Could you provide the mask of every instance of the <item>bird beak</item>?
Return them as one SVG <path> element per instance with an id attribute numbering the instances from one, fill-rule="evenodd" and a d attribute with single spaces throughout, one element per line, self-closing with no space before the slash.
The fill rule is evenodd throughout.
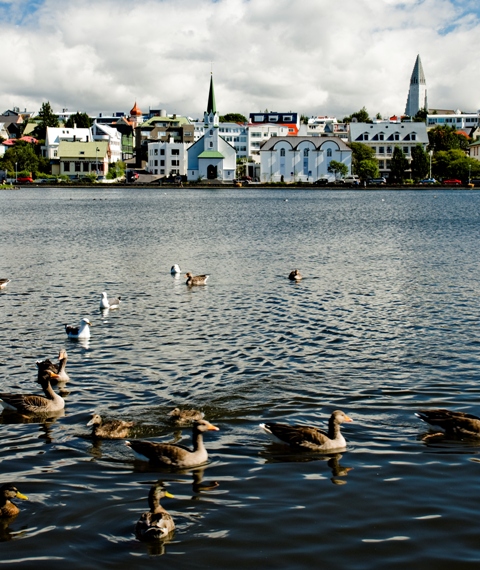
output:
<path id="1" fill-rule="evenodd" d="M 49 378 L 54 378 L 58 379 L 59 377 L 59 375 L 50 370 L 46 370 L 47 374 L 51 377 Z"/>
<path id="2" fill-rule="evenodd" d="M 16 495 L 16 499 L 17 498 L 24 500 L 28 500 L 28 497 L 17 491 Z"/>
<path id="3" fill-rule="evenodd" d="M 164 492 L 165 496 L 166 497 L 171 498 L 175 498 L 173 497 L 175 496 L 167 491 Z"/>
<path id="4" fill-rule="evenodd" d="M 350 417 L 345 415 L 345 420 L 343 421 L 349 422 L 353 422 L 353 421 Z"/>
<path id="5" fill-rule="evenodd" d="M 212 424 L 209 424 L 208 430 L 215 431 L 219 431 L 220 428 L 217 427 Z"/>
<path id="6" fill-rule="evenodd" d="M 93 418 L 85 425 L 89 426 L 93 425 Z"/>

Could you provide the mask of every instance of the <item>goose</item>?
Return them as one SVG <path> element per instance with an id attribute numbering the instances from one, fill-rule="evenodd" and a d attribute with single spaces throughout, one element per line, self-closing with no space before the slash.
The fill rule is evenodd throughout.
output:
<path id="1" fill-rule="evenodd" d="M 18 498 L 24 500 L 28 500 L 28 497 L 19 492 L 17 488 L 12 484 L 5 484 L 0 487 L 0 517 L 12 517 L 17 515 L 21 511 L 10 499 Z"/>
<path id="2" fill-rule="evenodd" d="M 49 359 L 41 360 L 36 362 L 38 369 L 38 383 L 44 374 L 46 369 L 48 369 L 55 373 L 58 376 L 55 378 L 51 378 L 51 382 L 54 383 L 54 380 L 58 382 L 65 382 L 70 379 L 66 371 L 66 366 L 68 358 L 67 353 L 64 349 L 61 349 L 59 353 L 58 359 L 58 363 L 52 363 Z"/>
<path id="3" fill-rule="evenodd" d="M 86 339 L 90 338 L 90 327 L 94 325 L 90 322 L 88 318 L 83 318 L 81 321 L 79 326 L 74 326 L 65 324 L 65 330 L 69 338 L 74 339 Z"/>
<path id="4" fill-rule="evenodd" d="M 65 401 L 62 397 L 55 393 L 51 386 L 50 381 L 51 378 L 56 378 L 57 374 L 47 369 L 44 376 L 40 380 L 45 396 L 35 395 L 0 393 L 0 404 L 4 409 L 20 413 L 39 414 L 55 412 L 63 410 L 65 405 Z"/>
<path id="5" fill-rule="evenodd" d="M 298 269 L 294 269 L 296 270 L 291 271 L 288 278 L 292 281 L 298 281 L 302 279 L 302 275 L 300 273 Z"/>
<path id="6" fill-rule="evenodd" d="M 100 302 L 100 309 L 114 309 L 119 308 L 119 307 L 121 300 L 121 296 L 119 296 L 115 298 L 108 298 L 106 292 L 102 292 L 102 296 Z"/>
<path id="7" fill-rule="evenodd" d="M 93 426 L 92 431 L 92 436 L 96 438 L 111 439 L 121 439 L 129 436 L 130 428 L 134 426 L 134 422 L 130 422 L 119 420 L 112 420 L 104 421 L 99 414 L 94 414 L 91 419 L 87 424 L 87 426 Z"/>
<path id="8" fill-rule="evenodd" d="M 325 451 L 342 448 L 346 447 L 346 442 L 340 431 L 340 425 L 345 422 L 352 422 L 353 420 L 340 410 L 333 412 L 329 420 L 329 428 L 327 433 L 315 427 L 300 425 L 289 425 L 281 423 L 268 423 L 260 424 L 260 426 L 265 432 L 294 447 L 314 451 Z"/>
<path id="9" fill-rule="evenodd" d="M 181 270 L 179 265 L 178 264 L 174 264 L 171 268 L 170 272 L 171 272 L 172 275 L 177 275 L 181 273 Z"/>
<path id="10" fill-rule="evenodd" d="M 186 276 L 187 277 L 186 284 L 188 286 L 205 285 L 209 277 L 209 274 L 193 276 L 190 272 L 186 272 Z"/>
<path id="11" fill-rule="evenodd" d="M 126 441 L 126 445 L 132 449 L 142 460 L 148 460 L 153 464 L 162 465 L 179 468 L 188 468 L 197 466 L 207 462 L 208 458 L 208 454 L 203 443 L 203 433 L 207 431 L 217 431 L 220 429 L 205 420 L 194 421 L 192 432 L 193 451 L 182 445 L 167 443 L 156 443 L 144 440 Z"/>
<path id="12" fill-rule="evenodd" d="M 177 407 L 170 412 L 169 411 L 170 420 L 178 425 L 187 425 L 195 421 L 202 420 L 204 416 L 204 413 L 194 409 L 181 409 Z"/>
<path id="13" fill-rule="evenodd" d="M 441 430 L 443 435 L 454 437 L 480 438 L 480 418 L 472 414 L 462 412 L 458 412 L 445 409 L 434 409 L 432 410 L 419 410 L 415 415 L 427 423 Z"/>
<path id="14" fill-rule="evenodd" d="M 11 280 L 6 278 L 2 279 L 0 279 L 0 289 L 3 289 L 9 284 Z"/>
<path id="15" fill-rule="evenodd" d="M 169 513 L 161 506 L 160 502 L 164 497 L 173 498 L 174 496 L 166 490 L 162 482 L 158 482 L 150 488 L 148 498 L 148 502 L 150 509 L 142 514 L 135 527 L 135 532 L 137 539 L 145 541 L 163 539 L 167 538 L 175 529 L 175 524 L 173 519 Z"/>

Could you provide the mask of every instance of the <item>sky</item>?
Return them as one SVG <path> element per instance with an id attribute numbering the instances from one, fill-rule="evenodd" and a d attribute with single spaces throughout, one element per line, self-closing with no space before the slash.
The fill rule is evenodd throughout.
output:
<path id="1" fill-rule="evenodd" d="M 340 119 L 365 107 L 372 117 L 379 113 L 384 117 L 404 113 L 411 75 L 417 54 L 421 57 L 427 83 L 429 107 L 473 112 L 480 109 L 480 1 L 472 0 L 0 0 L 1 46 L 0 113 L 12 108 L 36 112 L 46 100 L 57 113 L 64 109 L 92 114 L 128 113 L 136 101 L 142 111 L 158 109 L 195 118 L 202 117 L 207 104 L 210 75 L 213 71 L 218 112 L 247 114 L 260 111 L 295 112 L 309 116 L 326 115 Z"/>

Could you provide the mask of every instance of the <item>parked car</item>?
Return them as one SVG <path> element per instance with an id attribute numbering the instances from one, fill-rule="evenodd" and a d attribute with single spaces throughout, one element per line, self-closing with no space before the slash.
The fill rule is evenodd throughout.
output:
<path id="1" fill-rule="evenodd" d="M 18 177 L 17 179 L 17 183 L 21 184 L 25 184 L 32 183 L 34 182 L 32 177 L 28 176 L 26 177 Z"/>
<path id="2" fill-rule="evenodd" d="M 313 185 L 318 186 L 325 186 L 329 183 L 329 179 L 327 178 L 321 178 L 317 180 L 313 183 Z"/>
<path id="3" fill-rule="evenodd" d="M 432 184 L 436 184 L 437 182 L 435 178 L 428 178 L 419 181 L 419 184 L 425 185 Z"/>
<path id="4" fill-rule="evenodd" d="M 458 179 L 446 179 L 448 180 L 443 180 L 442 183 L 444 185 L 454 186 L 458 186 L 462 185 L 462 181 Z"/>
<path id="5" fill-rule="evenodd" d="M 368 179 L 367 182 L 368 185 L 379 185 L 386 184 L 386 178 L 384 177 L 378 177 L 380 178 L 376 178 Z"/>
<path id="6" fill-rule="evenodd" d="M 343 179 L 343 183 L 347 185 L 356 186 L 357 186 L 360 184 L 360 180 L 358 176 L 356 175 L 349 175 L 351 176 L 347 176 Z"/>

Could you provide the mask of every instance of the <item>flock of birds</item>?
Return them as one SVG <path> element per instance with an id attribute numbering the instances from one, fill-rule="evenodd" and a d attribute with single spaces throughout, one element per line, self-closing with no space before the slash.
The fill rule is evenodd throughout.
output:
<path id="1" fill-rule="evenodd" d="M 203 441 L 203 435 L 210 431 L 219 431 L 218 427 L 207 421 L 200 410 L 176 408 L 169 413 L 169 419 L 179 427 L 192 426 L 192 448 L 176 443 L 158 442 L 147 440 L 127 440 L 135 423 L 115 419 L 104 421 L 100 415 L 95 413 L 87 424 L 92 429 L 91 436 L 97 439 L 124 439 L 126 444 L 134 453 L 136 457 L 153 465 L 179 469 L 187 469 L 204 465 L 208 460 L 208 454 Z M 66 371 L 68 356 L 66 350 L 62 349 L 59 354 L 57 364 L 48 359 L 37 361 L 38 374 L 37 379 L 45 395 L 0 393 L 0 404 L 5 410 L 26 416 L 40 416 L 45 418 L 64 409 L 65 401 L 51 386 L 66 382 L 70 379 Z M 341 410 L 336 410 L 331 414 L 326 432 L 313 426 L 272 422 L 261 423 L 260 428 L 277 441 L 294 449 L 328 454 L 345 450 L 347 443 L 341 432 L 341 424 L 354 421 Z M 160 505 L 163 497 L 173 497 L 159 480 L 150 490 L 148 497 L 149 511 L 142 514 L 135 527 L 135 534 L 139 540 L 169 539 L 175 528 L 173 517 Z M 480 418 L 471 414 L 443 409 L 419 410 L 416 416 L 441 431 L 429 434 L 425 437 L 480 438 Z M 11 519 L 18 515 L 19 509 L 12 499 L 28 500 L 11 482 L 0 487 L 0 519 Z M 83 318 L 78 326 L 65 325 L 65 331 L 69 339 L 89 339 L 92 324 L 88 318 Z M 120 307 L 121 297 L 110 298 L 103 291 L 99 309 L 115 309 Z M 187 286 L 206 285 L 209 275 L 192 275 L 189 271 L 185 274 Z M 287 276 L 290 281 L 299 281 L 303 277 L 296 268 Z M 177 276 L 182 273 L 178 264 L 171 267 L 171 274 Z M 0 288 L 4 288 L 9 283 L 9 279 L 0 279 Z"/>

